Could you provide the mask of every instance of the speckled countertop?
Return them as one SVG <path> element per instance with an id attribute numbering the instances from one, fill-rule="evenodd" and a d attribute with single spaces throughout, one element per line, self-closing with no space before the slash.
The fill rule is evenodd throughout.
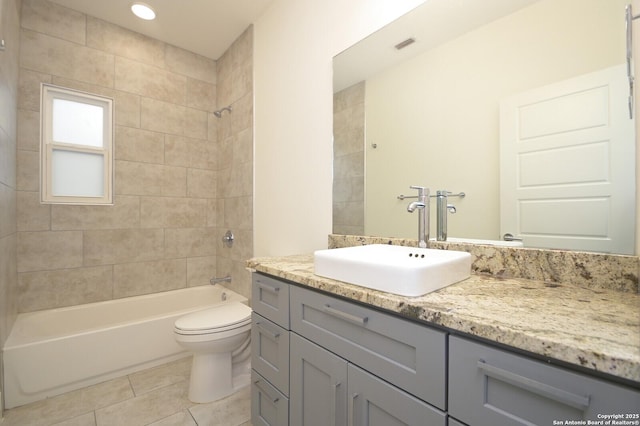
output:
<path id="1" fill-rule="evenodd" d="M 559 360 L 624 379 L 640 386 L 640 294 L 604 289 L 597 289 L 571 284 L 554 283 L 516 278 L 505 278 L 474 274 L 466 280 L 420 297 L 405 297 L 372 290 L 314 275 L 313 255 L 298 255 L 285 257 L 253 258 L 246 263 L 250 269 L 394 312 L 408 318 L 425 321 L 550 358 Z"/>

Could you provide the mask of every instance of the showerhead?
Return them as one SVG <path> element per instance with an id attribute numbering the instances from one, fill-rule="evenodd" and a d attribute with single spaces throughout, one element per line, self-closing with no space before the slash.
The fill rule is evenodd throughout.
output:
<path id="1" fill-rule="evenodd" d="M 231 106 L 228 106 L 216 111 L 214 111 L 214 115 L 218 118 L 221 118 L 223 112 L 226 111 L 230 113 L 231 113 L 233 109 L 232 108 Z"/>

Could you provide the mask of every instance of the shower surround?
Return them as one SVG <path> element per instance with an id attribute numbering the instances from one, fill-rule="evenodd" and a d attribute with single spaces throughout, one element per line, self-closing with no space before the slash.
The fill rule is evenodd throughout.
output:
<path id="1" fill-rule="evenodd" d="M 232 289 L 249 297 L 249 276 L 242 264 L 252 253 L 251 210 L 252 186 L 252 28 L 247 29 L 220 59 L 215 61 L 44 0 L 23 0 L 20 36 L 17 156 L 17 267 L 19 293 L 18 312 L 25 312 L 101 301 L 207 284 L 212 276 L 233 275 Z M 39 90 L 42 82 L 109 96 L 115 100 L 115 194 L 113 206 L 44 205 L 39 203 Z M 223 248 L 221 238 L 228 228 L 237 236 L 233 249 Z M 233 105 L 233 113 L 217 118 L 213 113 L 219 105 Z"/>

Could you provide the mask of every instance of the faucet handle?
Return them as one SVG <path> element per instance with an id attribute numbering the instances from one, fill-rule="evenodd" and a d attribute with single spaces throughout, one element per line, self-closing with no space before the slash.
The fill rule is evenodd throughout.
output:
<path id="1" fill-rule="evenodd" d="M 420 197 L 429 195 L 429 189 L 423 186 L 421 186 L 411 185 L 410 188 L 413 189 L 417 189 L 418 191 L 418 196 Z"/>

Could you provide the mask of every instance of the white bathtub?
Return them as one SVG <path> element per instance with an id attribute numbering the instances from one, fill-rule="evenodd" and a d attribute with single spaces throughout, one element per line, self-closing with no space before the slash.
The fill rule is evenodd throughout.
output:
<path id="1" fill-rule="evenodd" d="M 184 314 L 231 301 L 248 302 L 245 297 L 219 286 L 201 286 L 147 295 L 36 312 L 19 314 L 4 347 L 5 408 L 11 408 L 87 386 L 184 357 L 188 355 L 174 340 L 173 329 L 174 321 Z"/>

